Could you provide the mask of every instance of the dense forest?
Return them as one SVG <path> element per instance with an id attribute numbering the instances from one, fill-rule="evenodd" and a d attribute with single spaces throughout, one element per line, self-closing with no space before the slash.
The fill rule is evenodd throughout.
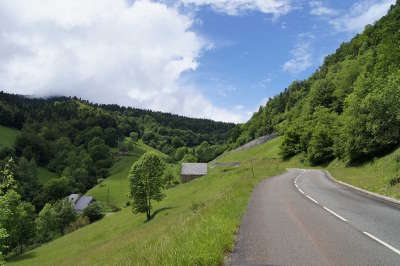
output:
<path id="1" fill-rule="evenodd" d="M 363 33 L 355 36 L 350 42 L 344 43 L 337 49 L 335 53 L 326 57 L 322 66 L 307 80 L 294 82 L 285 90 L 271 99 L 255 113 L 249 122 L 236 128 L 232 135 L 231 143 L 235 146 L 242 144 L 252 139 L 275 131 L 284 136 L 281 148 L 281 155 L 287 158 L 300 153 L 305 154 L 308 161 L 313 164 L 322 164 L 328 162 L 334 158 L 338 158 L 350 164 L 359 163 L 391 151 L 399 145 L 400 141 L 400 0 L 390 8 L 387 15 L 372 25 L 367 25 Z"/>

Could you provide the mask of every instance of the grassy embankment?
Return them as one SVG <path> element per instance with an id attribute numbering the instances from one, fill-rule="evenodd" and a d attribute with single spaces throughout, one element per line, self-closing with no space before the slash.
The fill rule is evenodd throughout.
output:
<path id="1" fill-rule="evenodd" d="M 242 152 L 237 152 L 221 158 L 220 161 L 242 161 L 249 158 L 262 159 L 276 159 L 279 164 L 284 167 L 317 168 L 327 169 L 336 179 L 350 184 L 382 195 L 386 195 L 395 198 L 400 199 L 400 183 L 392 187 L 388 186 L 388 180 L 393 177 L 400 176 L 400 173 L 396 167 L 396 164 L 400 165 L 400 162 L 396 162 L 396 156 L 400 161 L 400 148 L 387 155 L 357 166 L 346 167 L 344 163 L 338 160 L 334 160 L 324 168 L 322 167 L 312 167 L 303 163 L 303 158 L 301 154 L 287 161 L 281 161 L 279 154 L 279 145 L 281 140 L 279 138 L 272 141 L 272 143 L 265 145 L 261 145 L 249 150 Z"/>
<path id="2" fill-rule="evenodd" d="M 157 215 L 147 224 L 144 215 L 133 215 L 130 208 L 125 208 L 121 211 L 106 217 L 102 220 L 42 246 L 11 261 L 9 265 L 169 265 L 220 265 L 226 252 L 231 250 L 234 240 L 234 236 L 246 207 L 251 192 L 255 185 L 265 177 L 272 176 L 285 171 L 286 167 L 307 167 L 302 162 L 301 156 L 297 156 L 287 161 L 282 161 L 278 155 L 280 139 L 278 138 L 252 149 L 224 155 L 218 160 L 227 162 L 240 161 L 242 166 L 235 168 L 215 168 L 210 170 L 208 175 L 186 184 L 180 185 L 167 191 L 165 200 L 154 205 Z M 343 164 L 334 161 L 327 167 L 336 178 L 354 184 L 358 182 L 362 186 L 369 182 L 368 188 L 378 193 L 382 187 L 380 170 L 382 165 L 387 166 L 385 174 L 394 174 L 391 170 L 393 153 L 373 162 L 357 167 L 346 168 Z M 253 165 L 255 177 L 252 176 L 251 165 Z M 391 192 L 396 196 L 394 187 Z"/>

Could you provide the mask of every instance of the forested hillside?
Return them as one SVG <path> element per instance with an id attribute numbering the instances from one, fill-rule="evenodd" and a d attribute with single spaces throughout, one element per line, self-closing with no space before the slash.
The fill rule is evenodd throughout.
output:
<path id="1" fill-rule="evenodd" d="M 387 15 L 372 25 L 366 26 L 364 32 L 354 37 L 350 42 L 342 44 L 335 53 L 326 57 L 322 66 L 307 80 L 294 82 L 280 94 L 274 97 L 254 115 L 249 122 L 237 128 L 231 142 L 238 145 L 259 136 L 276 131 L 283 135 L 283 141 L 281 147 L 281 155 L 287 158 L 299 153 L 306 153 L 306 159 L 313 164 L 321 164 L 329 161 L 336 157 L 348 163 L 358 163 L 389 152 L 399 145 L 400 125 L 400 0 L 390 8 Z"/>
<path id="2" fill-rule="evenodd" d="M 58 97 L 46 99 L 32 98 L 0 92 L 0 225 L 6 229 L 7 234 L 0 235 L 0 263 L 2 254 L 20 253 L 26 248 L 46 242 L 77 229 L 93 221 L 84 220 L 93 215 L 94 219 L 101 217 L 101 208 L 117 210 L 112 197 L 110 202 L 101 189 L 106 186 L 106 194 L 113 188 L 112 194 L 119 194 L 125 203 L 129 200 L 119 188 L 127 186 L 127 173 L 131 164 L 147 150 L 153 150 L 160 154 L 169 167 L 180 161 L 200 161 L 205 162 L 213 159 L 225 150 L 225 141 L 234 124 L 219 122 L 203 119 L 195 119 L 164 113 L 121 107 L 114 105 L 98 105 L 76 98 Z M 98 184 L 98 188 L 91 191 L 94 196 L 103 196 L 85 216 L 77 216 L 69 203 L 63 199 L 72 193 L 84 194 Z M 178 175 L 170 170 L 165 173 L 165 186 L 170 187 L 177 184 Z M 105 206 L 100 205 L 104 202 L 110 203 Z"/>

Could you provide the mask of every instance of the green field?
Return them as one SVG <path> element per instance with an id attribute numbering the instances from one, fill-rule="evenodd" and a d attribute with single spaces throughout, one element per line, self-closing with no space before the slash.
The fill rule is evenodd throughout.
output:
<path id="1" fill-rule="evenodd" d="M 51 172 L 45 168 L 41 167 L 38 167 L 37 169 L 37 173 L 39 180 L 40 183 L 43 184 L 47 183 L 50 180 L 57 177 L 57 174 L 52 172 Z"/>
<path id="2" fill-rule="evenodd" d="M 110 171 L 110 176 L 108 177 L 101 183 L 89 190 L 86 194 L 94 197 L 98 201 L 102 202 L 106 207 L 116 206 L 117 207 L 124 207 L 129 199 L 129 185 L 128 174 L 131 167 L 133 163 L 137 160 L 147 151 L 151 151 L 155 152 L 161 156 L 161 157 L 166 158 L 166 155 L 161 153 L 146 145 L 140 142 L 134 146 L 133 151 L 127 156 L 120 157 L 118 161 L 114 164 Z"/>
<path id="3" fill-rule="evenodd" d="M 226 254 L 232 249 L 236 232 L 242 216 L 245 211 L 250 194 L 255 185 L 264 178 L 284 172 L 289 167 L 307 167 L 302 162 L 302 155 L 287 161 L 280 160 L 278 152 L 281 139 L 277 138 L 269 142 L 251 149 L 222 156 L 218 161 L 240 161 L 242 166 L 234 168 L 211 168 L 208 175 L 188 183 L 180 185 L 166 191 L 167 197 L 160 203 L 153 205 L 157 215 L 147 224 L 144 215 L 134 215 L 128 206 L 121 211 L 107 216 L 102 220 L 42 246 L 10 261 L 10 265 L 221 265 Z M 327 167 L 335 177 L 353 184 L 361 184 L 370 183 L 370 190 L 379 192 L 382 186 L 379 169 L 382 165 L 387 166 L 392 165 L 393 154 L 359 167 L 348 168 L 335 160 Z M 130 164 L 128 157 L 115 166 L 114 171 L 119 167 L 121 175 L 119 179 L 113 175 L 115 182 L 122 181 L 119 185 L 120 191 L 127 191 L 125 173 L 129 170 Z M 124 202 L 125 196 L 120 192 L 122 199 L 115 199 L 115 202 Z M 393 171 L 386 168 L 387 174 Z M 254 178 L 252 173 L 254 167 Z"/>
<path id="4" fill-rule="evenodd" d="M 6 147 L 12 147 L 14 144 L 15 140 L 19 133 L 19 131 L 18 130 L 2 126 L 0 126 L 0 148 L 1 146 Z"/>

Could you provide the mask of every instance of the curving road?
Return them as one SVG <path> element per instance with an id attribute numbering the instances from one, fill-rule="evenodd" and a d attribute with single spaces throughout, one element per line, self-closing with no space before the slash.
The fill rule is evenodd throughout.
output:
<path id="1" fill-rule="evenodd" d="M 400 210 L 351 191 L 335 183 L 326 177 L 324 172 L 316 170 L 297 170 L 293 169 L 282 175 L 264 180 L 255 188 L 238 234 L 236 244 L 231 257 L 231 265 L 400 265 Z"/>

